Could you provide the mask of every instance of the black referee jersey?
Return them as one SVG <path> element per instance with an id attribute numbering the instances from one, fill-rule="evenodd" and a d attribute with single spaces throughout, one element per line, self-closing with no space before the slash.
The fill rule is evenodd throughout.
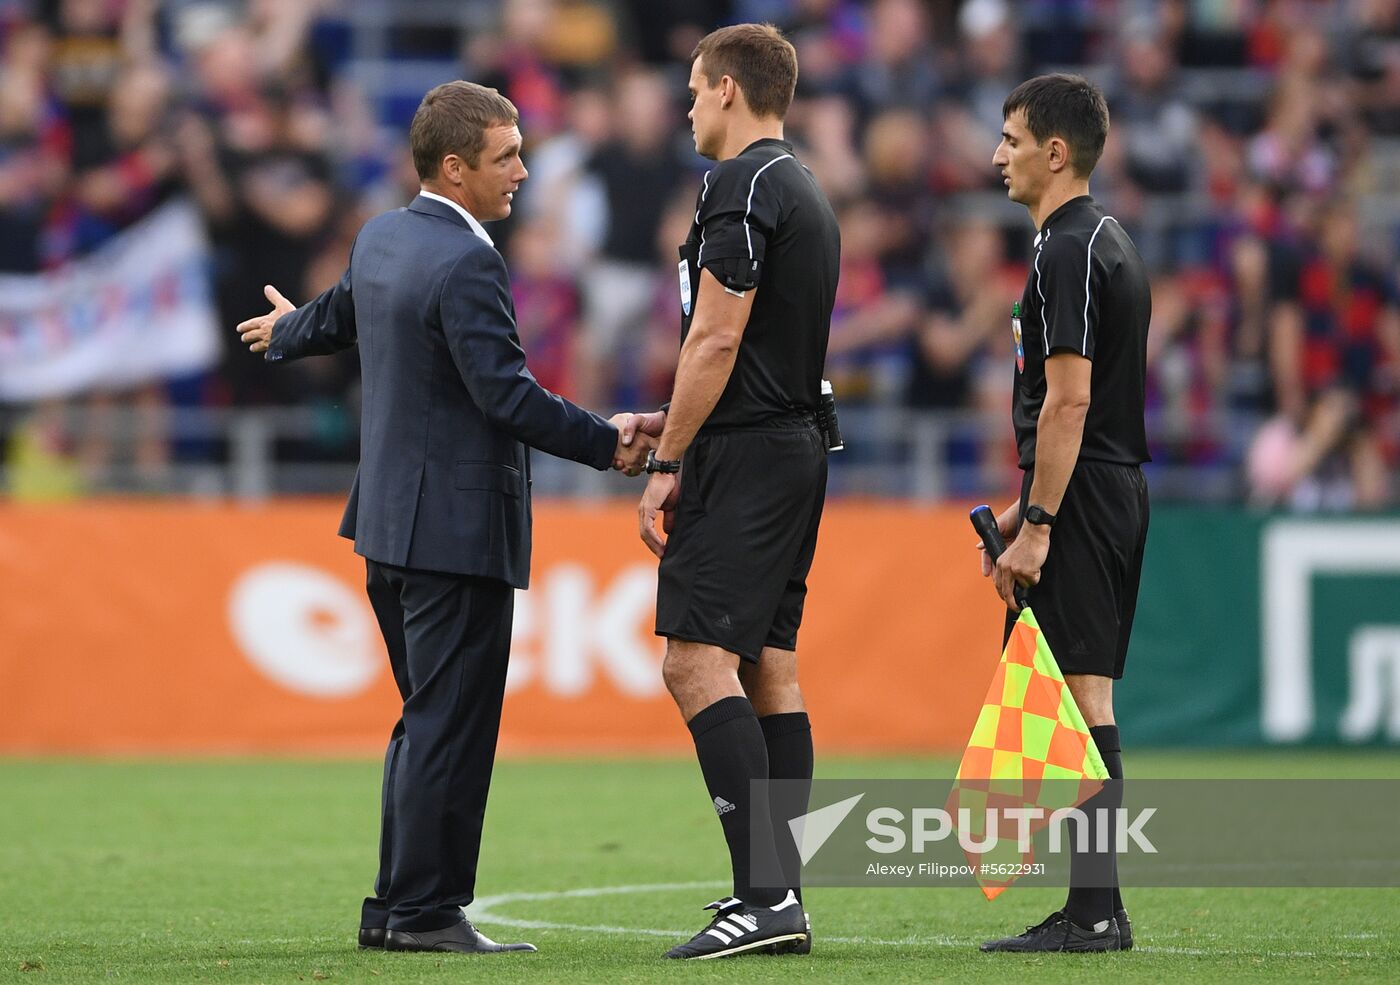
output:
<path id="1" fill-rule="evenodd" d="M 758 289 L 729 382 L 702 429 L 747 427 L 817 409 L 838 278 L 840 242 L 835 213 L 810 172 L 797 160 L 791 143 L 762 138 L 706 173 L 697 198 L 695 218 L 679 256 L 683 341 L 690 328 L 701 269 L 708 269 L 727 290 Z"/>
<path id="2" fill-rule="evenodd" d="M 1079 456 L 1080 460 L 1137 465 L 1149 460 L 1144 421 L 1147 336 L 1151 310 L 1149 279 L 1141 257 L 1121 225 L 1087 194 L 1066 202 L 1046 219 L 1034 241 L 1035 252 L 1023 297 L 1012 316 L 1017 368 L 1012 412 L 1021 468 L 1034 465 L 1038 419 L 1046 394 L 1045 360 L 1055 352 L 1075 352 L 1092 360 L 1091 395 Z"/>

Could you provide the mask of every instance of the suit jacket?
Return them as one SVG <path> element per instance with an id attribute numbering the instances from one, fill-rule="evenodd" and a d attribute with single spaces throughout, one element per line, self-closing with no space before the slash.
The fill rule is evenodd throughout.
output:
<path id="1" fill-rule="evenodd" d="M 516 326 L 505 261 L 451 206 L 419 196 L 408 206 L 370 219 L 356 239 L 347 270 L 337 285 L 277 321 L 266 358 L 273 361 L 334 352 L 358 342 L 362 374 L 361 459 L 340 530 L 366 558 L 391 565 L 496 578 L 523 589 L 528 583 L 531 543 L 529 446 L 601 469 L 610 467 L 618 433 L 608 422 L 541 388 L 528 369 Z"/>

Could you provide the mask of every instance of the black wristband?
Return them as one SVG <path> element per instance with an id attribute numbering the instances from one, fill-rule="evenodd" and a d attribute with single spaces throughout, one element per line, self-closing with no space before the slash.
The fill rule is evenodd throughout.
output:
<path id="1" fill-rule="evenodd" d="M 1031 505 L 1027 507 L 1024 516 L 1025 523 L 1041 526 L 1053 527 L 1056 521 L 1056 516 L 1046 511 L 1041 507 L 1037 505 Z"/>
<path id="2" fill-rule="evenodd" d="M 680 460 L 663 460 L 656 457 L 655 450 L 650 450 L 648 454 L 645 465 L 643 470 L 648 473 L 678 474 L 682 464 Z"/>

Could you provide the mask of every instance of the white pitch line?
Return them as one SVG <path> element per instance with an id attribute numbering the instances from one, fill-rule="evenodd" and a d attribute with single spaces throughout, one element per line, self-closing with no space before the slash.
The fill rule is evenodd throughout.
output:
<path id="1" fill-rule="evenodd" d="M 559 930 L 682 939 L 694 929 L 663 929 L 579 924 L 518 918 L 496 913 L 494 908 L 505 904 L 696 889 L 716 889 L 728 886 L 729 882 L 704 881 L 576 888 L 568 890 L 506 893 L 480 897 L 464 911 L 472 921 L 521 929 Z M 1211 957 L 1220 956 L 1282 958 L 1367 959 L 1374 956 L 1369 951 L 1320 954 L 1314 951 L 1260 951 L 1213 948 L 1191 948 L 1164 946 L 1138 946 L 1135 950 L 1148 954 Z M 817 935 L 817 943 L 887 946 L 912 946 L 919 945 L 954 948 L 973 948 L 978 940 L 944 935 L 913 935 L 899 939 Z M 1347 939 L 1362 939 L 1379 936 L 1374 934 L 1344 935 Z M 1180 936 L 1174 932 L 1162 936 Z"/>
<path id="2" fill-rule="evenodd" d="M 1374 957 L 1370 951 L 1319 952 L 1315 951 L 1243 950 L 1219 948 L 1204 940 L 1201 947 L 1179 947 L 1167 945 L 1137 945 L 1135 949 L 1147 953 L 1204 956 L 1215 955 L 1267 957 L 1276 958 L 1317 958 L 1360 959 Z M 1165 938 L 1185 936 L 1168 934 L 1159 935 L 1154 933 L 1150 938 L 1155 941 Z"/>
<path id="3" fill-rule="evenodd" d="M 696 889 L 715 889 L 729 886 L 727 882 L 708 881 L 702 882 L 649 884 L 629 886 L 593 887 L 556 891 L 508 893 L 478 898 L 465 912 L 475 922 L 490 923 L 522 929 L 548 929 L 675 938 L 695 933 L 693 929 L 666 929 L 574 924 L 509 917 L 494 912 L 494 907 L 510 903 L 575 898 L 589 898 L 603 896 Z M 887 939 L 860 937 L 830 937 L 823 935 L 820 940 L 831 943 L 870 944 L 886 946 L 930 943 L 951 946 L 964 946 L 968 941 L 946 936 L 915 936 L 899 939 Z"/>

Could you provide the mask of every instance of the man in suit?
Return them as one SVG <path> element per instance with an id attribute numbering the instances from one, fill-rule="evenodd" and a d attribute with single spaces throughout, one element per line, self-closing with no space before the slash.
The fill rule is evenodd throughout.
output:
<path id="1" fill-rule="evenodd" d="M 513 590 L 527 586 L 531 544 L 530 446 L 601 469 L 613 466 L 636 475 L 652 440 L 637 429 L 659 431 L 659 421 L 628 414 L 606 421 L 541 388 L 528 369 L 516 331 L 506 266 L 480 222 L 507 217 L 514 193 L 526 178 L 516 108 L 494 89 L 456 80 L 428 92 L 411 123 L 410 140 L 422 191 L 409 206 L 375 217 L 362 228 L 340 283 L 299 309 L 269 285 L 265 290 L 274 310 L 237 327 L 245 343 L 274 362 L 359 346 L 363 393 L 361 461 L 340 530 L 366 559 L 368 594 L 383 634 L 404 708 L 387 747 L 383 785 L 380 866 L 374 894 L 363 902 L 360 945 L 406 951 L 492 952 L 535 949 L 529 944 L 497 945 L 475 930 L 460 909 L 472 901 L 480 839 L 499 725 L 511 634 Z"/>

